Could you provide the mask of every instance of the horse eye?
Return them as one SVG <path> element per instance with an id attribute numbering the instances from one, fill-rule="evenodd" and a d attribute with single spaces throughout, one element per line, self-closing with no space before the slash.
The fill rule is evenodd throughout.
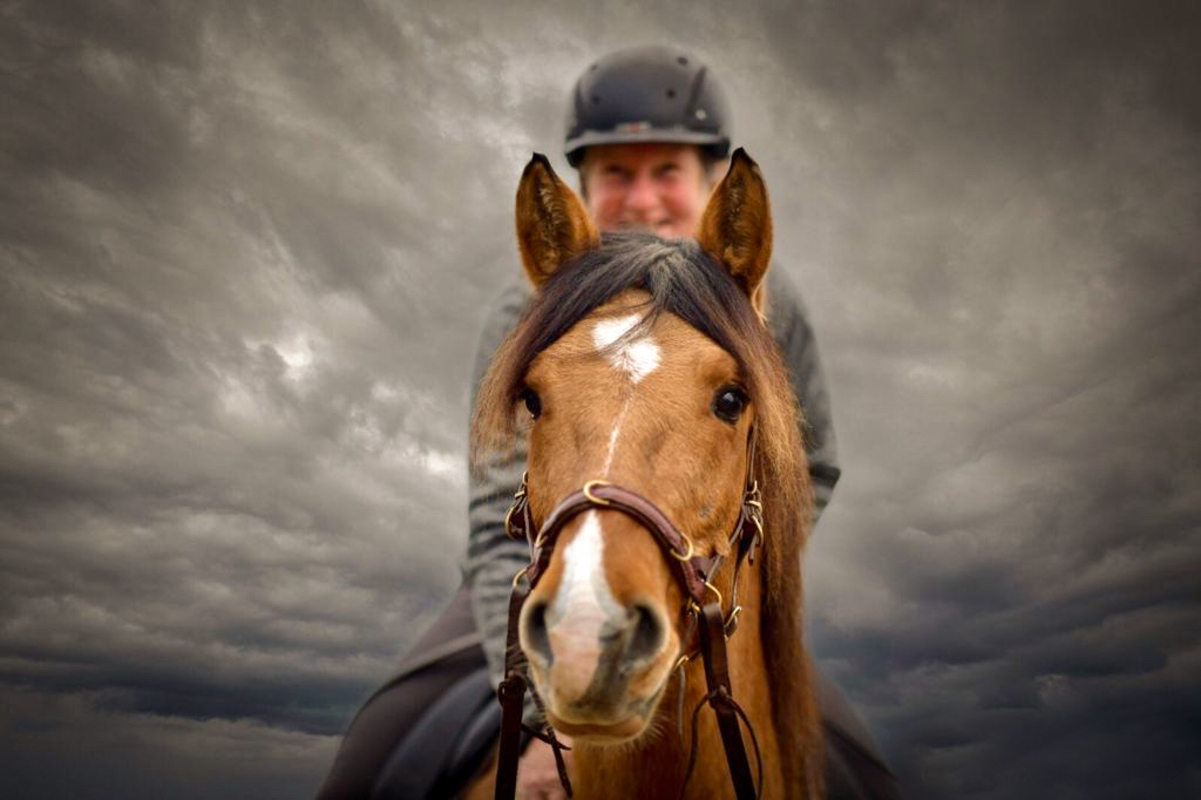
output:
<path id="1" fill-rule="evenodd" d="M 748 399 L 743 391 L 735 387 L 726 387 L 719 390 L 714 399 L 712 408 L 714 413 L 717 417 L 730 424 L 734 424 L 745 409 Z"/>
<path id="2" fill-rule="evenodd" d="M 542 414 L 542 406 L 541 401 L 537 393 L 528 388 L 523 391 L 522 398 L 526 408 L 533 418 L 536 419 Z"/>

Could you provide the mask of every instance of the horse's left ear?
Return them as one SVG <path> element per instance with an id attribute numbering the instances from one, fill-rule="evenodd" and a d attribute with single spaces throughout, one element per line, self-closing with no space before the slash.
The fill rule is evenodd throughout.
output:
<path id="1" fill-rule="evenodd" d="M 759 312 L 763 313 L 763 292 L 759 291 L 768 268 L 772 249 L 772 224 L 767 189 L 758 165 L 748 156 L 742 147 L 733 153 L 727 174 L 713 192 L 701 219 L 697 240 L 706 251 L 724 265 L 743 287 Z"/>
<path id="2" fill-rule="evenodd" d="M 545 155 L 535 153 L 523 172 L 516 196 L 516 231 L 524 267 L 531 282 L 538 287 L 565 262 L 598 245 L 599 235 L 595 224 L 577 196 L 555 173 Z"/>

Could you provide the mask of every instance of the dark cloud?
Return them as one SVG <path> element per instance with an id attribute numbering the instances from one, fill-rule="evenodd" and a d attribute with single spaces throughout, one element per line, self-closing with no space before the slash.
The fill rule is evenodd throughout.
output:
<path id="1" fill-rule="evenodd" d="M 3 692 L 6 792 L 15 797 L 54 797 L 107 798 L 115 796 L 203 798 L 230 797 L 293 798 L 312 794 L 336 747 L 336 737 L 311 735 L 249 722 L 136 713 L 116 713 L 98 709 L 86 694 L 50 694 L 8 689 Z"/>
<path id="2" fill-rule="evenodd" d="M 311 792 L 332 755 L 340 727 L 454 588 L 465 532 L 466 387 L 482 307 L 515 268 L 509 215 L 515 177 L 533 149 L 557 154 L 566 85 L 591 57 L 623 44 L 672 39 L 712 62 L 735 102 L 738 138 L 763 165 L 773 191 L 779 261 L 804 287 L 832 383 L 845 476 L 812 544 L 806 569 L 813 650 L 871 722 L 912 796 L 958 798 L 1193 796 L 1201 787 L 1197 770 L 1201 523 L 1201 374 L 1197 221 L 1201 210 L 1200 14 L 1185 4 L 759 3 L 734 15 L 717 3 L 672 3 L 567 12 L 525 4 L 365 5 L 324 9 L 266 2 L 159 8 L 49 2 L 8 4 L 0 13 L 0 164 L 0 543 L 0 651 L 6 784 L 20 796 L 294 796 Z"/>

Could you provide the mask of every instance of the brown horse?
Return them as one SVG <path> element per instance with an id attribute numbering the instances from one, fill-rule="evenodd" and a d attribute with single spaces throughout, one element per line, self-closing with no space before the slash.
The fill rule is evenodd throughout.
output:
<path id="1" fill-rule="evenodd" d="M 822 797 L 821 730 L 802 645 L 800 557 L 807 531 L 810 498 L 795 401 L 780 357 L 762 316 L 772 231 L 766 187 L 756 164 L 739 150 L 706 208 L 697 240 L 665 241 L 637 232 L 601 237 L 578 198 L 537 155 L 525 169 L 517 195 L 517 232 L 525 270 L 537 290 L 521 323 L 498 352 L 480 393 L 473 429 L 473 456 L 477 461 L 509 443 L 520 427 L 529 435 L 528 510 L 535 534 L 562 499 L 597 479 L 631 489 L 657 506 L 699 554 L 729 556 L 708 580 L 726 615 L 740 623 L 726 645 L 733 696 L 747 716 L 742 735 L 761 753 L 763 798 Z M 708 690 L 699 658 L 681 663 L 692 647 L 694 606 L 674 576 L 671 556 L 635 518 L 597 504 L 566 522 L 520 616 L 520 644 L 550 726 L 572 738 L 576 798 L 674 798 L 682 794 L 695 729 L 697 756 L 683 796 L 709 799 L 735 796 L 714 716 L 696 713 Z M 763 547 L 739 570 L 729 537 L 739 520 L 749 474 L 762 489 Z"/>

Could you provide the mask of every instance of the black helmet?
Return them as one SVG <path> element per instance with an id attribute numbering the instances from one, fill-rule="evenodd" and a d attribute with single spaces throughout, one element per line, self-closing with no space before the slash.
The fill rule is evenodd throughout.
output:
<path id="1" fill-rule="evenodd" d="M 568 108 L 565 149 L 569 165 L 578 167 L 588 145 L 643 142 L 674 142 L 701 145 L 719 158 L 727 157 L 730 144 L 730 125 L 728 107 L 723 91 L 706 66 L 685 52 L 671 47 L 654 45 L 624 49 L 610 54 L 592 64 L 576 82 Z"/>

